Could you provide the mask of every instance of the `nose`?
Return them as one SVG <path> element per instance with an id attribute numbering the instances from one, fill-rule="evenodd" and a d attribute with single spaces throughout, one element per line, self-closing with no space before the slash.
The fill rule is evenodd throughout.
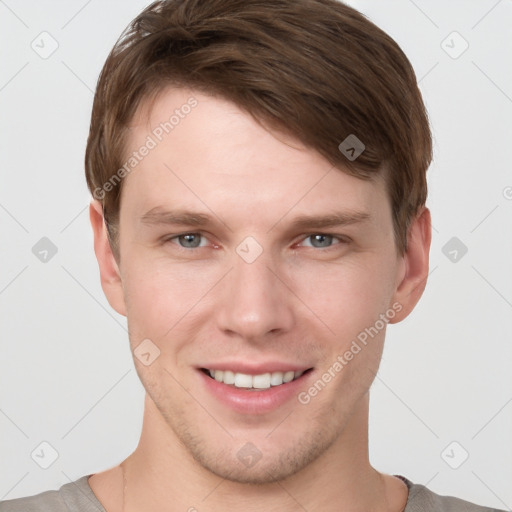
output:
<path id="1" fill-rule="evenodd" d="M 274 336 L 290 331 L 294 325 L 295 319 L 293 307 L 293 295 L 286 285 L 286 278 L 273 268 L 272 260 L 263 253 L 254 261 L 250 263 L 235 254 L 233 260 L 233 268 L 229 273 L 223 290 L 221 302 L 216 308 L 216 312 L 218 327 L 226 334 L 254 343 L 266 341 Z"/>

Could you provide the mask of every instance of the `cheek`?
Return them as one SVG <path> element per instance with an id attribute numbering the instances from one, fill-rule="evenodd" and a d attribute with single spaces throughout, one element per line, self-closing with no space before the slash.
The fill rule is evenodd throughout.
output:
<path id="1" fill-rule="evenodd" d="M 297 294 L 308 308 L 340 339 L 346 340 L 348 336 L 355 336 L 360 331 L 374 324 L 381 313 L 385 313 L 389 306 L 394 290 L 393 285 L 394 281 L 393 266 L 391 262 L 372 254 L 367 254 L 339 264 L 325 264 L 320 267 L 301 273 L 300 278 L 294 278 L 295 287 Z"/>
<path id="2" fill-rule="evenodd" d="M 389 303 L 393 295 L 394 274 L 391 260 L 386 262 L 384 257 L 365 255 L 350 263 L 330 266 L 325 265 L 322 271 L 311 273 L 300 280 L 301 286 L 298 294 L 321 321 L 319 321 L 309 313 L 309 331 L 314 332 L 321 325 L 327 326 L 324 336 L 315 338 L 322 346 L 322 356 L 319 362 L 317 379 L 311 388 L 303 390 L 307 399 L 311 392 L 318 395 L 314 398 L 317 408 L 328 408 L 333 417 L 343 418 L 350 414 L 350 408 L 370 387 L 379 366 L 382 354 L 387 323 L 380 317 L 389 311 Z M 325 388 L 326 392 L 319 392 Z"/>
<path id="3" fill-rule="evenodd" d="M 156 342 L 172 337 L 173 332 L 181 331 L 193 320 L 195 311 L 200 311 L 201 303 L 212 289 L 221 276 L 218 269 L 199 267 L 192 264 L 170 264 L 162 260 L 149 261 L 142 258 L 132 257 L 125 273 L 123 282 L 128 319 L 130 323 L 130 335 L 136 338 L 155 338 Z"/>
<path id="4" fill-rule="evenodd" d="M 296 314 L 297 322 L 296 328 L 307 328 L 315 338 L 322 332 L 321 338 L 338 341 L 334 344 L 335 350 L 340 350 L 363 330 L 372 325 L 387 308 L 392 295 L 394 278 L 391 259 L 385 255 L 367 252 L 353 255 L 337 263 L 303 261 L 299 264 L 281 266 L 275 269 L 292 291 L 280 289 L 274 290 Z M 229 266 L 190 262 L 180 263 L 170 262 L 164 258 L 148 258 L 142 250 L 138 253 L 134 250 L 126 260 L 123 282 L 131 338 L 134 346 L 147 337 L 163 348 L 172 340 L 175 354 L 204 327 L 205 323 L 213 320 L 222 296 L 223 276 L 229 270 Z"/>

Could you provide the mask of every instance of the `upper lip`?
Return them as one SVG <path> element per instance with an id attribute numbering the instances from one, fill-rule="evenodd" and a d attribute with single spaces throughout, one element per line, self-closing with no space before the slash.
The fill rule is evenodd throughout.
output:
<path id="1" fill-rule="evenodd" d="M 198 367 L 201 369 L 214 370 L 226 370 L 231 371 L 234 373 L 241 373 L 249 375 L 260 375 L 265 373 L 280 372 L 295 371 L 293 372 L 305 371 L 313 367 L 302 364 L 281 362 L 277 361 L 269 361 L 265 363 L 260 363 L 240 362 L 227 361 L 225 362 L 207 363 Z"/>

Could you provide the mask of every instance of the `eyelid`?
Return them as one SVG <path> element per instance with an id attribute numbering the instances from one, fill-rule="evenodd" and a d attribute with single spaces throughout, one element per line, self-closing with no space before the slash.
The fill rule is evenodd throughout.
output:
<path id="1" fill-rule="evenodd" d="M 205 233 L 198 231 L 187 231 L 171 235 L 166 235 L 161 238 L 162 243 L 170 242 L 178 248 L 184 250 L 189 251 L 195 249 L 199 249 L 207 246 L 202 246 L 190 248 L 183 247 L 179 245 L 179 244 L 175 242 L 178 238 L 187 235 L 197 235 L 209 241 L 212 245 L 216 246 L 217 244 L 211 242 L 210 238 Z"/>
<path id="2" fill-rule="evenodd" d="M 316 235 L 329 236 L 339 241 L 339 243 L 322 249 L 325 250 L 333 247 L 338 245 L 350 243 L 352 241 L 349 236 L 344 235 L 319 231 L 311 232 L 301 236 L 297 243 L 302 242 L 306 240 L 310 237 Z"/>
<path id="3" fill-rule="evenodd" d="M 211 246 L 215 247 L 219 247 L 219 245 L 211 240 L 209 235 L 200 231 L 185 231 L 177 234 L 162 236 L 162 243 L 170 242 L 177 246 L 178 248 L 186 251 L 190 251 L 194 249 L 206 248 L 208 246 L 201 246 L 190 248 L 183 247 L 173 241 L 176 241 L 179 237 L 187 235 L 198 235 L 209 241 Z M 311 248 L 322 250 L 324 251 L 342 244 L 347 244 L 352 241 L 348 236 L 339 234 L 319 231 L 315 231 L 313 232 L 301 234 L 299 239 L 293 244 L 296 245 L 305 241 L 310 237 L 316 235 L 329 236 L 340 242 L 324 248 L 317 248 L 313 247 Z"/>

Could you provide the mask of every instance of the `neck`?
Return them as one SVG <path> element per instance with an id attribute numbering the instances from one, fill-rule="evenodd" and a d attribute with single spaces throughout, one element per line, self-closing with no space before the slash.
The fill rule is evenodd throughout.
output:
<path id="1" fill-rule="evenodd" d="M 339 437 L 324 453 L 302 470 L 284 480 L 262 485 L 243 484 L 223 479 L 211 473 L 193 459 L 168 426 L 150 398 L 146 396 L 143 427 L 138 447 L 122 464 L 124 476 L 124 512 L 132 512 L 143 509 L 170 512 L 196 509 L 201 512 L 228 509 L 232 512 L 248 512 L 264 510 L 295 511 L 299 508 L 327 511 L 333 510 L 402 510 L 405 505 L 402 485 L 398 479 L 383 476 L 370 466 L 368 455 L 368 395 L 365 395 Z M 397 498 L 399 488 L 403 494 Z"/>

